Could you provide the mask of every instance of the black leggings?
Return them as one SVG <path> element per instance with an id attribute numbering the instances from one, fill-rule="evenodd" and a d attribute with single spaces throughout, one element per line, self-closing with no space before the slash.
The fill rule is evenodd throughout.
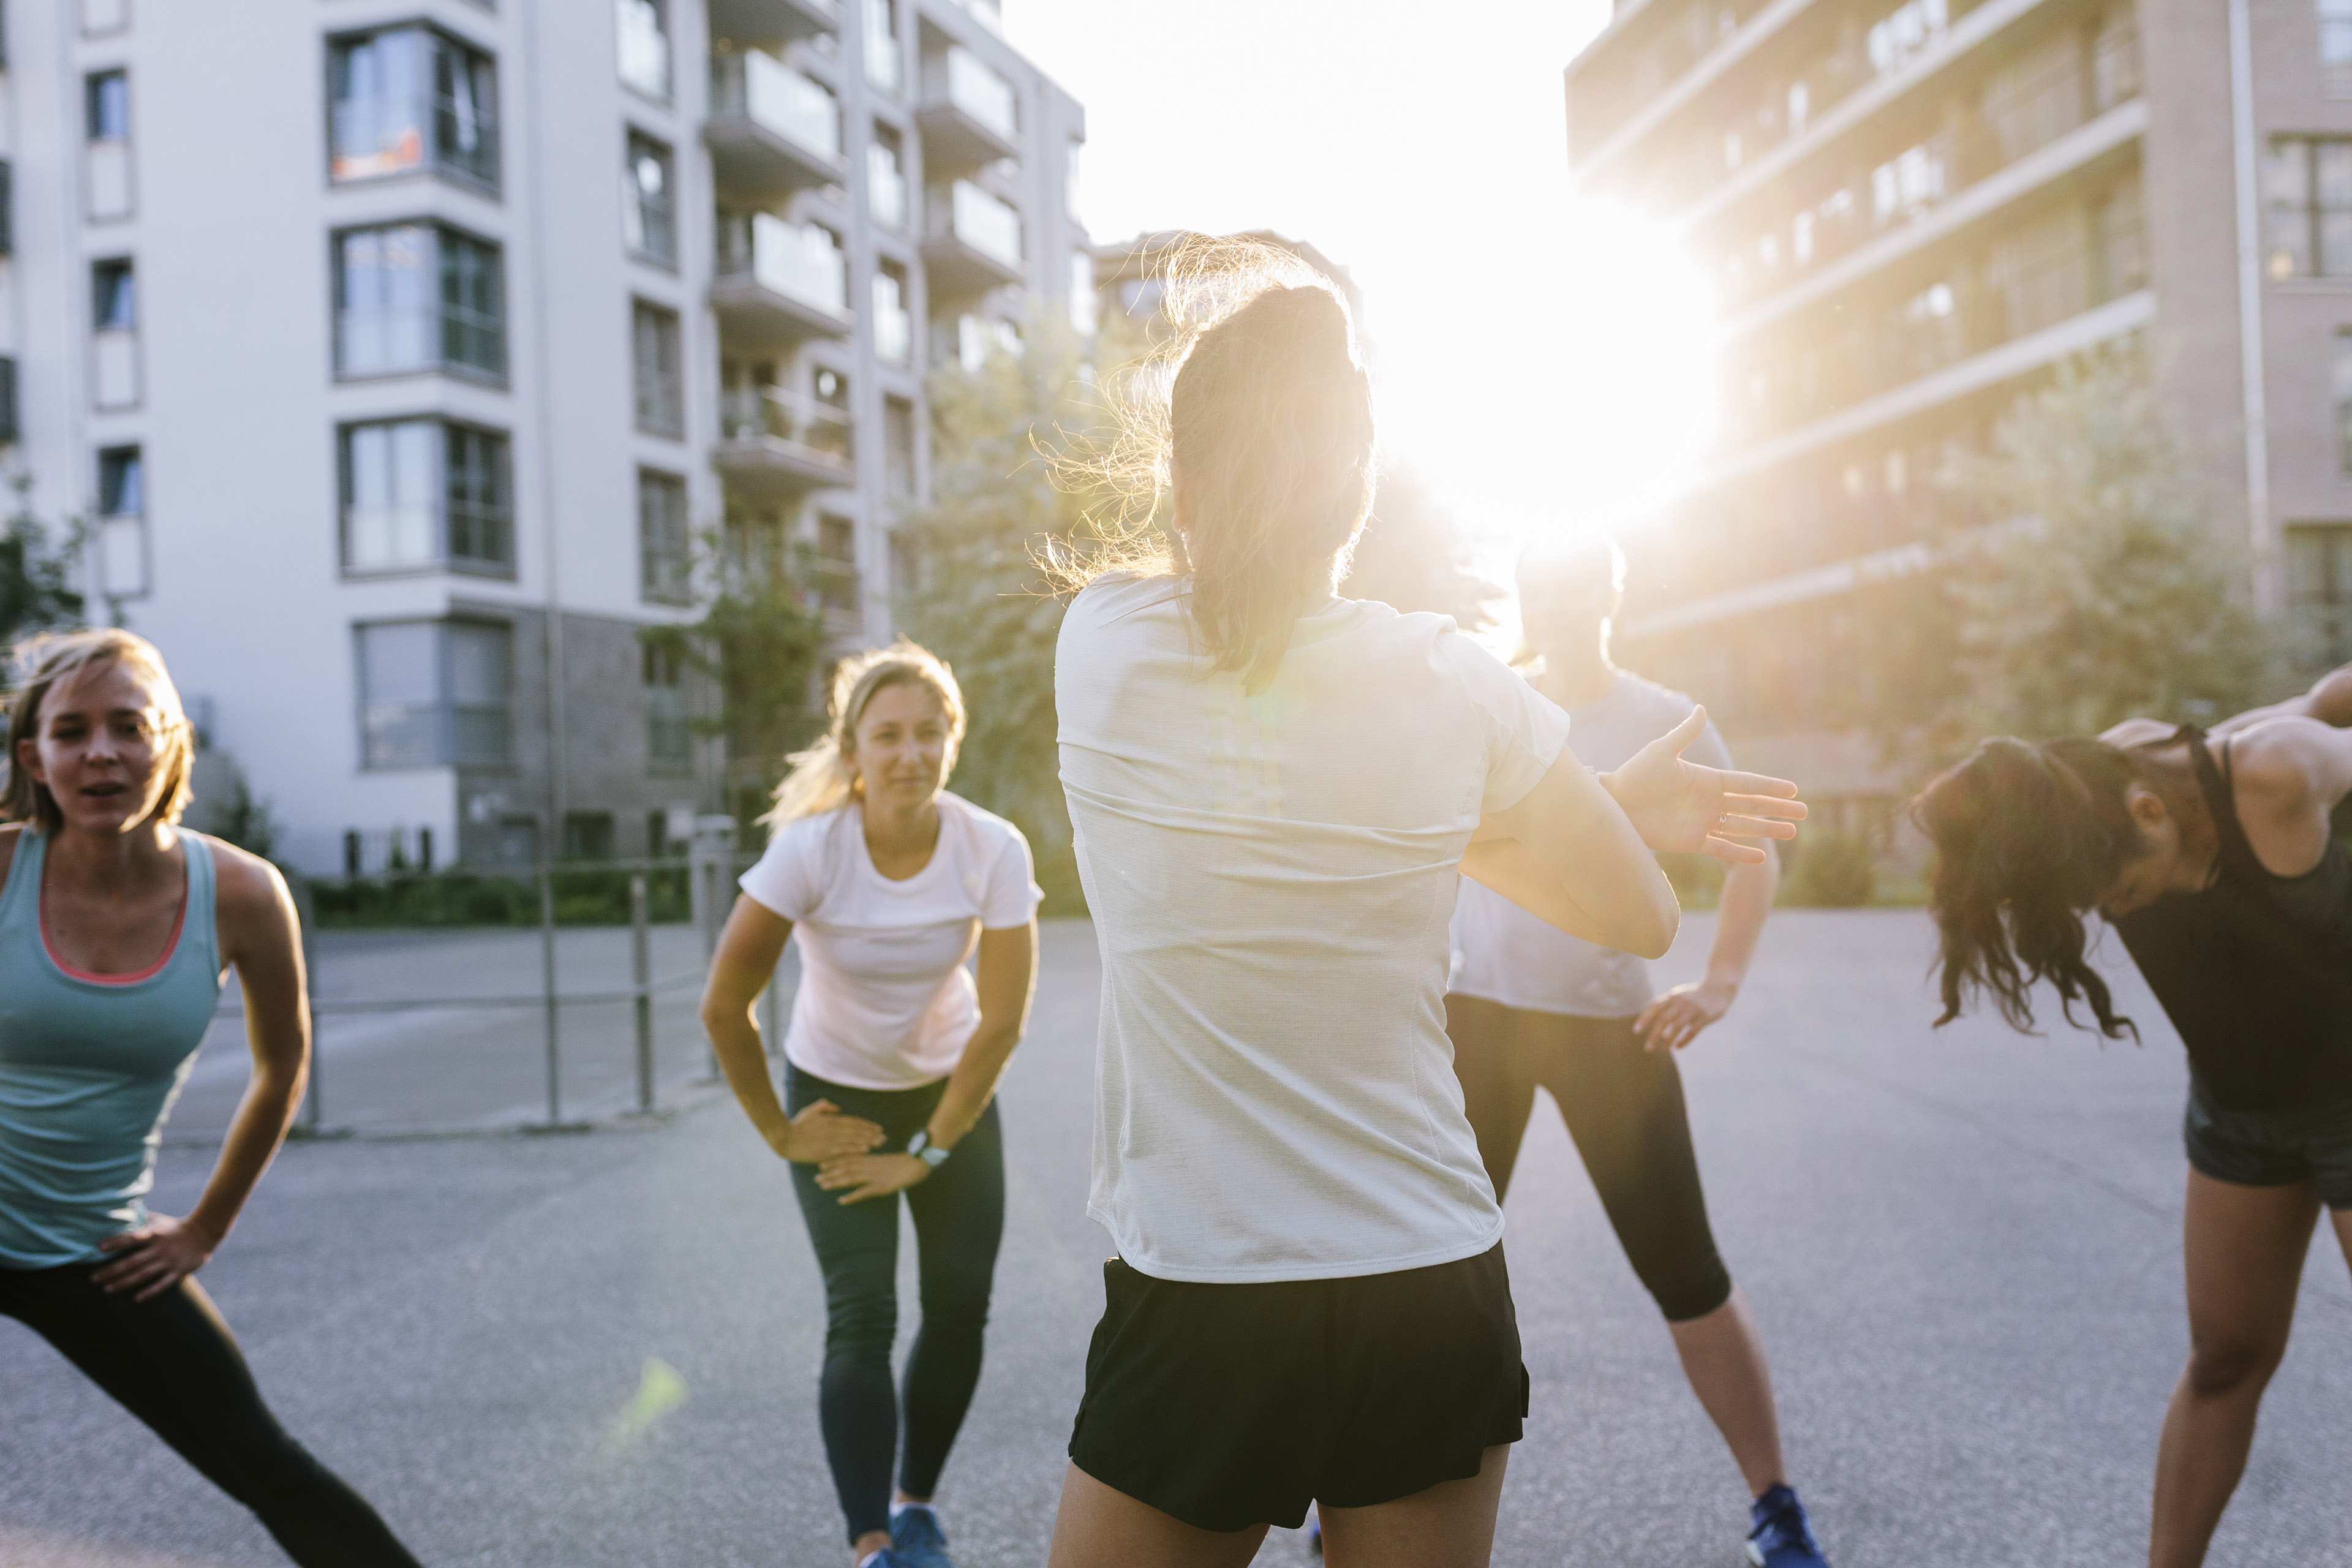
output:
<path id="1" fill-rule="evenodd" d="M 896 1332 L 899 1202 L 896 1196 L 846 1205 L 816 1184 L 816 1165 L 793 1164 L 793 1186 L 826 1284 L 827 1331 L 819 1401 L 822 1430 L 849 1540 L 889 1528 L 890 1475 L 897 1458 L 900 1488 L 912 1497 L 931 1497 L 977 1384 L 1004 1205 L 1001 1122 L 993 1101 L 941 1166 L 903 1194 L 916 1228 L 921 1319 L 906 1366 L 902 1394 L 895 1400 L 890 1357 Z M 887 1149 L 898 1149 L 926 1123 L 945 1090 L 946 1079 L 911 1090 L 882 1091 L 837 1086 L 788 1067 L 785 1102 L 793 1114 L 820 1098 L 884 1128 Z M 903 1456 L 898 1455 L 900 1400 L 906 1433 Z"/>
<path id="2" fill-rule="evenodd" d="M 89 1279 L 94 1264 L 37 1270 L 0 1268 L 0 1315 L 16 1318 L 40 1335 L 205 1477 L 254 1513 L 291 1559 L 305 1568 L 416 1568 L 416 1563 L 367 1502 L 286 1433 L 264 1403 L 236 1341 L 209 1298 L 191 1277 L 145 1303 L 103 1290 Z"/>
<path id="3" fill-rule="evenodd" d="M 1506 1193 L 1538 1086 L 1554 1099 L 1629 1261 L 1669 1322 L 1684 1322 L 1713 1312 L 1729 1299 L 1732 1283 L 1713 1242 L 1676 1067 L 1671 1052 L 1645 1050 L 1631 1018 L 1588 1018 L 1528 1011 L 1477 997 L 1448 995 L 1448 1026 L 1469 1118 L 1498 1202 Z"/>

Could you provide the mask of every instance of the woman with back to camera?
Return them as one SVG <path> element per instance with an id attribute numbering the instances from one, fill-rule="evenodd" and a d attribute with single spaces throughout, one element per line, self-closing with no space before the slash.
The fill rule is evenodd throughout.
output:
<path id="1" fill-rule="evenodd" d="M 310 1046 L 297 918 L 284 881 L 268 862 L 176 825 L 189 800 L 193 732 L 159 652 L 142 638 L 110 628 L 37 638 L 16 650 L 22 680 L 10 706 L 7 783 L 0 826 L 0 1313 L 24 1322 L 258 1520 L 292 1560 L 310 1568 L 414 1568 L 415 1562 L 369 1505 L 286 1433 L 265 1404 L 235 1339 L 194 1277 L 218 1249 L 283 1140 L 300 1100 Z M 148 1211 L 160 1131 L 212 1020 L 226 968 L 241 981 L 253 1072 L 201 1199 L 184 1219 Z"/>
<path id="2" fill-rule="evenodd" d="M 1027 844 L 1015 826 L 944 791 L 964 729 L 964 703 L 951 671 L 925 650 L 904 642 L 843 659 L 833 679 L 828 733 L 792 760 L 770 816 L 771 837 L 724 929 L 702 1005 L 702 1016 L 735 1095 L 769 1145 L 784 1160 L 826 1285 L 827 1329 L 819 1417 L 855 1563 L 861 1568 L 949 1568 L 945 1537 L 930 1504 L 977 1383 L 1004 1205 L 1003 1139 L 993 1091 L 1024 1031 L 1034 983 L 1037 902 Z M 786 1095 L 779 1103 L 752 1012 L 790 937 L 799 942 L 803 970 L 784 1041 Z M 900 1193 L 915 1223 L 922 1321 L 904 1371 L 904 1452 L 892 1366 Z M 964 966 L 977 950 L 977 987 Z"/>
<path id="3" fill-rule="evenodd" d="M 1655 997 L 1643 960 L 1570 937 L 1475 881 L 1462 887 L 1453 922 L 1454 965 L 1445 1010 L 1469 1119 L 1498 1202 L 1504 1198 L 1539 1084 L 1552 1095 L 1628 1259 L 1663 1312 L 1691 1386 L 1729 1447 L 1751 1492 L 1748 1555 L 1764 1568 L 1800 1568 L 1826 1562 L 1784 1469 L 1770 1373 L 1754 1316 L 1721 1263 L 1712 1236 L 1674 1053 L 1723 1016 L 1738 992 L 1772 905 L 1779 864 L 1768 843 L 1764 858 L 1729 867 L 1705 978 Z M 1568 712 L 1577 755 L 1597 767 L 1616 767 L 1692 713 L 1692 700 L 1616 667 L 1609 657 L 1610 630 L 1622 597 L 1623 556 L 1606 533 L 1587 532 L 1528 549 L 1516 572 L 1529 682 Z M 1717 768 L 1733 766 L 1721 739 L 1710 726 L 1685 753 Z"/>
<path id="4" fill-rule="evenodd" d="M 1735 840 L 1789 836 L 1794 786 L 1683 763 L 1698 715 L 1611 776 L 1591 776 L 1570 752 L 1564 716 L 1446 619 L 1332 596 L 1373 494 L 1371 398 L 1345 306 L 1326 279 L 1284 251 L 1228 240 L 1181 253 L 1169 268 L 1170 337 L 1132 383 L 1113 470 L 1173 500 L 1169 554 L 1089 564 L 1060 632 L 1055 678 L 1064 782 L 1104 964 L 1092 1214 L 1115 1239 L 1050 1556 L 1054 1568 L 1152 1568 L 1247 1563 L 1271 1524 L 1293 1527 L 1318 1503 L 1330 1560 L 1343 1568 L 1449 1568 L 1487 1562 L 1508 1446 L 1519 1437 L 1527 1394 L 1495 1201 L 1451 1070 L 1442 1009 L 1457 868 L 1588 937 L 1652 954 L 1669 945 L 1679 911 L 1645 841 L 1745 861 L 1762 852 Z"/>
<path id="5" fill-rule="evenodd" d="M 2236 716 L 2208 731 L 2134 719 L 2100 736 L 2033 742 L 1994 737 L 1927 786 L 1913 811 L 1939 853 L 1931 898 L 1941 937 L 1941 1026 L 1987 992 L 2013 1028 L 2032 1028 L 2031 986 L 2050 982 L 2070 1023 L 2080 1001 L 2109 1038 L 2134 1032 L 2085 955 L 2084 915 L 2095 910 L 2112 923 L 2188 1048 L 2190 1084 L 2183 1128 L 2189 1167 L 2183 1232 L 2191 1352 L 2167 1413 L 2158 1450 L 2149 1558 L 2153 1568 L 2200 1564 L 2245 1465 L 2263 1391 L 2284 1352 L 2311 1235 L 2323 1206 L 2352 1263 L 2352 854 L 2331 834 L 2330 815 L 2352 790 L 2352 665 L 2295 700 Z"/>

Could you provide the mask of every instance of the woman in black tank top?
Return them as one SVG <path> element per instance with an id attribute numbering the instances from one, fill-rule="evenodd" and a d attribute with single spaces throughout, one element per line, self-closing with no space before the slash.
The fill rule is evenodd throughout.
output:
<path id="1" fill-rule="evenodd" d="M 2284 1353 L 2310 1236 L 2324 1207 L 2352 1262 L 2352 855 L 2332 831 L 2330 816 L 2352 795 L 2352 665 L 2298 699 L 2235 717 L 2208 732 L 2135 719 L 2094 740 L 1990 740 L 1921 793 L 1913 815 L 1938 848 L 1931 903 L 1941 934 L 1941 1026 L 1986 992 L 2013 1027 L 2031 1028 L 2032 984 L 2050 982 L 2070 1023 L 2081 1004 L 2107 1037 L 2137 1033 L 2085 957 L 2084 915 L 2095 910 L 2113 924 L 2189 1049 L 2191 1083 L 2183 1130 L 2189 1163 L 2184 1228 L 2192 1352 L 2169 1405 L 2159 1448 L 2150 1551 L 2151 1568 L 2191 1568 L 2200 1563 L 2245 1464 L 2263 1391 Z"/>

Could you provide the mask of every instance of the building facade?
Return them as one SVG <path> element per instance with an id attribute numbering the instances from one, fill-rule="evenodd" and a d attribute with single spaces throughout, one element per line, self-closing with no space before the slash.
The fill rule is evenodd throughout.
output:
<path id="1" fill-rule="evenodd" d="M 1743 760 L 1802 777 L 1842 815 L 1883 823 L 1900 781 L 1862 730 L 1885 718 L 1885 674 L 1944 658 L 1927 609 L 1940 503 L 1928 480 L 1952 447 L 1978 449 L 2018 394 L 2072 354 L 2138 333 L 2148 342 L 2168 424 L 2211 476 L 2220 518 L 2251 542 L 2258 607 L 2296 619 L 2311 660 L 2352 656 L 2352 0 L 1621 0 L 1612 22 L 1567 71 L 1573 180 L 1654 214 L 1713 271 L 1723 310 L 1718 450 L 1686 494 L 1637 541 L 1622 643 L 1637 666 L 1699 692 L 1744 742 Z"/>
<path id="2" fill-rule="evenodd" d="M 80 522 L 91 608 L 162 646 L 211 746 L 232 757 L 280 826 L 280 853 L 310 872 L 658 852 L 675 816 L 722 805 L 727 759 L 692 720 L 709 702 L 692 670 L 639 634 L 695 618 L 713 563 L 738 550 L 790 551 L 845 647 L 889 636 L 893 521 L 926 493 L 928 367 L 1013 341 L 1034 310 L 1092 302 L 1092 255 L 1071 211 L 1083 111 L 1005 44 L 983 0 L 254 0 L 205 8 L 147 0 L 19 0 L 5 12 L 8 218 L 0 327 L 16 395 L 9 463 L 36 516 Z"/>

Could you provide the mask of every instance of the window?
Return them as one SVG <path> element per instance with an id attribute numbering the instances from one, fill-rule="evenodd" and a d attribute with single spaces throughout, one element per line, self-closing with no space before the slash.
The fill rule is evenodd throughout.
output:
<path id="1" fill-rule="evenodd" d="M 615 0 L 619 78 L 625 85 L 650 98 L 665 100 L 669 97 L 671 57 L 665 0 Z"/>
<path id="2" fill-rule="evenodd" d="M 2352 660 L 2352 523 L 2291 525 L 2285 530 L 2287 594 L 2290 625 L 2297 643 L 2297 660 L 2325 668 Z"/>
<path id="3" fill-rule="evenodd" d="M 2266 170 L 2271 229 L 2269 271 L 2272 278 L 2352 276 L 2352 139 L 2279 138 L 2273 142 Z"/>
<path id="4" fill-rule="evenodd" d="M 643 647 L 643 688 L 648 766 L 651 771 L 682 772 L 691 764 L 691 749 L 684 677 L 685 661 L 678 648 L 667 643 L 649 642 Z M 656 835 L 652 841 L 658 846 L 661 838 Z"/>
<path id="5" fill-rule="evenodd" d="M 612 858 L 614 832 L 614 817 L 610 812 L 570 812 L 564 816 L 562 847 L 563 858 L 578 860 L 605 860 Z"/>
<path id="6" fill-rule="evenodd" d="M 1948 25 L 1948 0 L 1909 0 L 1870 28 L 1867 35 L 1867 52 L 1874 73 L 1884 74 L 1893 70 L 1941 39 Z"/>
<path id="7" fill-rule="evenodd" d="M 892 396 L 884 398 L 885 476 L 887 495 L 893 502 L 911 502 L 916 497 L 917 480 L 916 425 L 914 405 L 907 399 Z"/>
<path id="8" fill-rule="evenodd" d="M 498 247 L 455 230 L 418 223 L 343 232 L 336 237 L 337 369 L 342 378 L 454 368 L 502 378 L 506 370 L 500 251 Z"/>
<path id="9" fill-rule="evenodd" d="M 85 80 L 87 212 L 92 222 L 130 216 L 133 209 L 131 173 L 129 86 L 127 72 L 115 70 L 90 75 Z"/>
<path id="10" fill-rule="evenodd" d="M 143 492 L 143 461 L 141 447 L 129 446 L 100 449 L 98 455 L 98 496 L 97 555 L 100 592 L 110 599 L 142 596 L 150 589 L 150 556 Z"/>
<path id="11" fill-rule="evenodd" d="M 859 610 L 859 583 L 856 554 L 856 527 L 848 518 L 826 514 L 819 517 L 814 567 L 818 598 L 824 612 L 838 617 L 854 617 Z"/>
<path id="12" fill-rule="evenodd" d="M 913 338 L 913 320 L 908 299 L 908 286 L 904 268 L 887 261 L 879 266 L 872 282 L 873 325 L 877 355 L 885 363 L 900 366 L 910 366 Z"/>
<path id="13" fill-rule="evenodd" d="M 667 267 L 676 263 L 672 152 L 667 145 L 632 131 L 627 137 L 624 174 L 623 210 L 625 245 L 631 253 Z"/>
<path id="14" fill-rule="evenodd" d="M 504 625 L 459 621 L 410 621 L 365 625 L 357 628 L 362 765 L 372 769 L 402 769 L 442 764 L 503 765 L 510 757 L 511 629 Z"/>
<path id="15" fill-rule="evenodd" d="M 342 554 L 347 574 L 450 567 L 507 574 L 513 563 L 508 443 L 503 434 L 428 418 L 348 425 L 340 434 Z"/>
<path id="16" fill-rule="evenodd" d="M 2332 376 L 2340 471 L 2352 477 L 2352 328 L 2339 328 L 2335 335 Z"/>
<path id="17" fill-rule="evenodd" d="M 908 194 L 901 139 L 896 131 L 877 123 L 868 148 L 868 206 L 874 220 L 884 227 L 903 232 L 908 220 Z"/>
<path id="18" fill-rule="evenodd" d="M 1098 325 L 1097 298 L 1096 293 L 1094 260 L 1090 251 L 1081 248 L 1072 252 L 1068 305 L 1073 329 L 1083 337 L 1090 337 L 1096 334 Z"/>
<path id="19" fill-rule="evenodd" d="M 646 599 L 656 602 L 682 604 L 691 602 L 691 563 L 685 480 L 672 475 L 641 468 L 638 475 L 641 593 Z"/>
<path id="20" fill-rule="evenodd" d="M 330 171 L 331 179 L 344 183 L 433 168 L 494 189 L 499 178 L 495 66 L 489 57 L 435 29 L 412 26 L 333 40 L 330 45 Z"/>
<path id="21" fill-rule="evenodd" d="M 896 94 L 901 89 L 903 79 L 903 57 L 897 35 L 897 0 L 863 0 L 864 23 L 863 49 L 866 79 L 871 85 L 886 93 Z"/>
<path id="22" fill-rule="evenodd" d="M 636 427 L 650 434 L 677 437 L 684 436 L 683 383 L 680 321 L 677 312 L 638 300 L 633 306 L 632 339 L 635 420 Z"/>
<path id="23" fill-rule="evenodd" d="M 1066 147 L 1065 174 L 1065 211 L 1076 221 L 1080 215 L 1081 180 L 1083 159 L 1083 143 L 1074 138 Z"/>
<path id="24" fill-rule="evenodd" d="M 102 411 L 136 407 L 141 399 L 137 327 L 136 280 L 133 262 L 126 258 L 96 261 L 91 268 L 92 326 L 92 406 Z"/>
<path id="25" fill-rule="evenodd" d="M 2317 0 L 2319 36 L 2319 55 L 2325 92 L 2333 97 L 2352 97 L 2352 0 Z"/>

